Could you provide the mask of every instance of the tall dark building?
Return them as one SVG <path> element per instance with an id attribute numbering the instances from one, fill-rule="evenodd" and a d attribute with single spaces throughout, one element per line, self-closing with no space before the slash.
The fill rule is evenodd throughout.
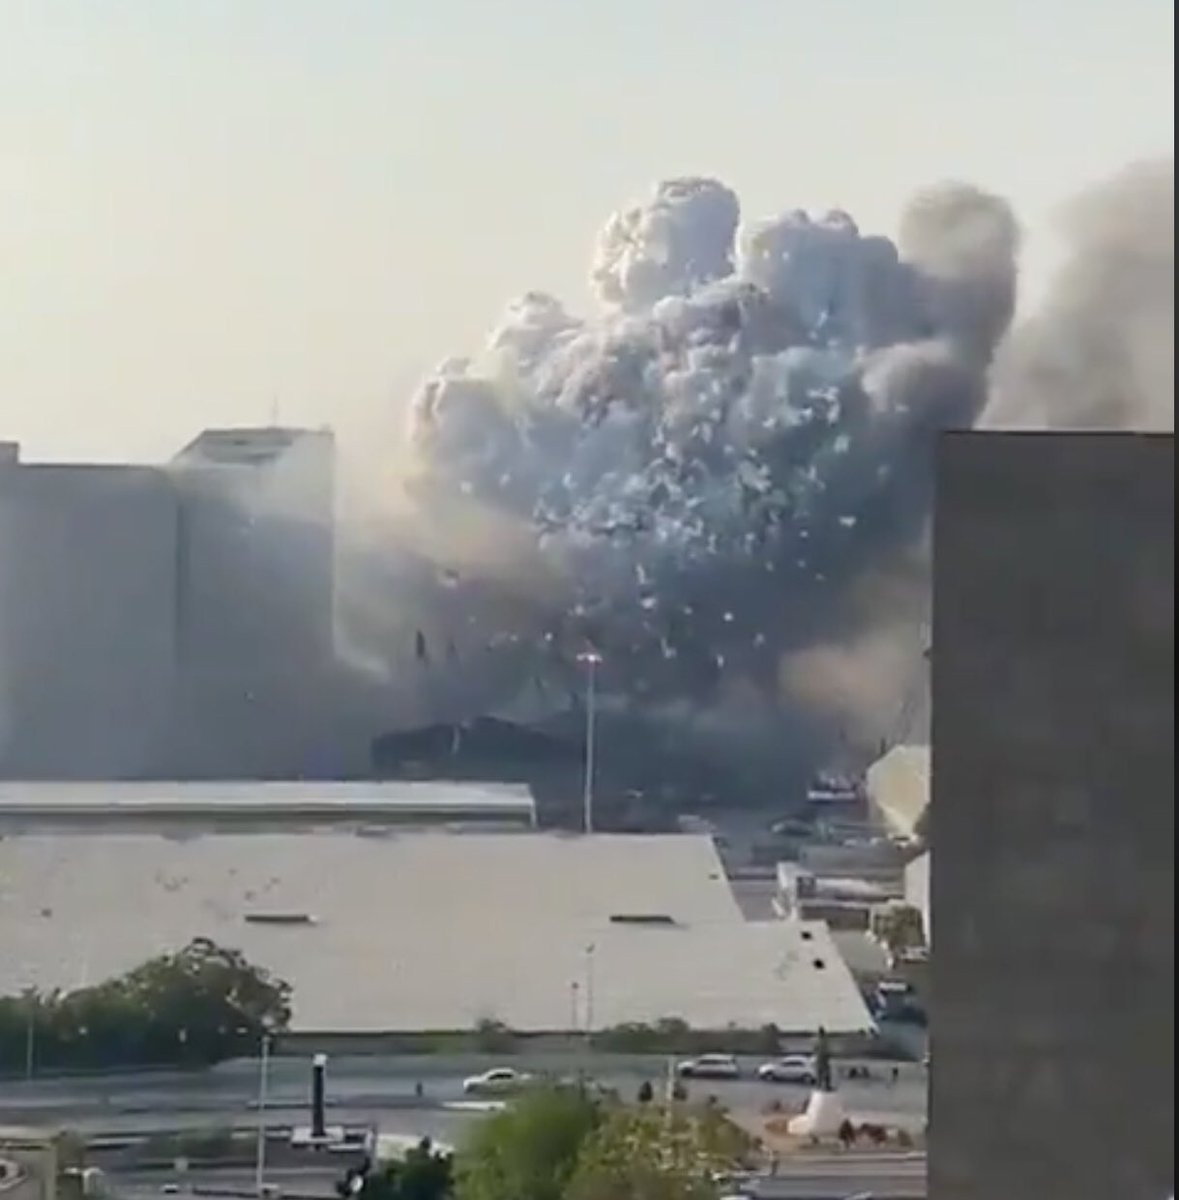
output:
<path id="1" fill-rule="evenodd" d="M 1174 1179 L 1174 435 L 961 433 L 943 438 L 938 459 L 932 671 L 932 903 L 939 932 L 932 964 L 930 1200 L 1166 1200 Z"/>

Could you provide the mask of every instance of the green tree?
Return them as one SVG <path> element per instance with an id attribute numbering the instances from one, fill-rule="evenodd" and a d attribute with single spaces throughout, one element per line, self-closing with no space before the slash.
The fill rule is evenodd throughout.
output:
<path id="1" fill-rule="evenodd" d="M 24 1069 L 31 1056 L 35 1067 L 77 1067 L 189 1062 L 202 1065 L 256 1050 L 263 1032 L 283 1030 L 290 1018 L 290 986 L 249 963 L 241 953 L 199 938 L 178 952 L 158 956 L 118 978 L 68 992 L 52 992 L 0 999 L 0 1069 Z"/>
<path id="2" fill-rule="evenodd" d="M 564 1200 L 715 1200 L 720 1190 L 719 1177 L 740 1168 L 750 1158 L 753 1140 L 715 1105 L 696 1112 L 673 1106 L 615 1110 L 586 1142 Z"/>
<path id="3" fill-rule="evenodd" d="M 457 1156 L 456 1200 L 562 1200 L 584 1144 L 602 1121 L 602 1109 L 580 1089 L 563 1088 L 532 1091 L 476 1126 L 469 1141 Z"/>

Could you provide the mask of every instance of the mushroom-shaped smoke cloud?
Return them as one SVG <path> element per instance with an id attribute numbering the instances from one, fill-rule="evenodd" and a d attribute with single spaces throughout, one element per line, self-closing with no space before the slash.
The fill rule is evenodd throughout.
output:
<path id="1" fill-rule="evenodd" d="M 1018 233 L 1006 203 L 966 185 L 949 185 L 917 197 L 904 218 L 899 243 L 862 233 L 843 211 L 814 217 L 798 210 L 740 229 L 738 197 L 715 180 L 690 178 L 662 183 L 645 202 L 612 216 L 600 236 L 591 272 L 601 310 L 587 319 L 573 317 L 551 296 L 531 292 L 511 306 L 475 360 L 450 360 L 422 385 L 411 412 L 418 471 L 415 492 L 426 524 L 459 510 L 492 518 L 489 528 L 514 530 L 503 556 L 519 555 L 520 532 L 547 583 L 518 589 L 536 654 L 526 671 L 543 676 L 591 639 L 606 652 L 605 683 L 620 696 L 701 700 L 737 677 L 777 690 L 781 656 L 855 632 L 846 626 L 869 622 L 858 585 L 914 545 L 928 517 L 931 438 L 940 428 L 973 423 L 984 402 L 986 368 L 1013 311 Z M 502 566 L 500 580 L 518 575 L 521 562 Z"/>

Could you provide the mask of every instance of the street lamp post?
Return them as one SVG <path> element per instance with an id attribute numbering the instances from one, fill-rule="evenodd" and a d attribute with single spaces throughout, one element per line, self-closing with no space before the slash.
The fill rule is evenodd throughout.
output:
<path id="1" fill-rule="evenodd" d="M 585 713 L 586 717 L 583 804 L 584 833 L 593 833 L 593 809 L 595 774 L 596 734 L 596 669 L 603 662 L 602 657 L 596 650 L 589 648 L 578 655 L 577 661 L 586 668 L 586 682 Z"/>
<path id="2" fill-rule="evenodd" d="M 588 943 L 585 949 L 585 1031 L 588 1046 L 592 1041 L 594 1012 L 594 959 L 595 947 L 594 943 Z"/>
<path id="3" fill-rule="evenodd" d="M 261 1039 L 259 1076 L 258 1114 L 255 1171 L 255 1190 L 259 1196 L 263 1195 L 266 1151 L 266 1113 L 270 1041 L 269 1031 L 263 1031 Z"/>
<path id="4" fill-rule="evenodd" d="M 593 1079 L 592 1064 L 594 1009 L 594 957 L 595 947 L 594 943 L 589 943 L 584 947 L 585 963 L 585 970 L 583 990 L 584 994 L 584 1039 L 585 1067 L 579 1074 L 583 1082 Z"/>
<path id="5" fill-rule="evenodd" d="M 36 1022 L 39 1004 L 38 996 L 35 990 L 29 989 L 26 1034 L 26 1078 L 31 1081 L 34 1075 L 35 1063 Z"/>

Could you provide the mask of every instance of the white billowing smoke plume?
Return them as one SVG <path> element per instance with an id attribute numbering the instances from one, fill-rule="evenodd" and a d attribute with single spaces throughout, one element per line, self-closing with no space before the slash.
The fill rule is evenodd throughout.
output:
<path id="1" fill-rule="evenodd" d="M 1013 331 L 996 363 L 993 397 L 983 420 L 989 426 L 1159 430 L 1174 430 L 1174 163 L 1167 160 L 1138 164 L 1075 200 L 1066 214 L 1067 258 L 1040 311 Z"/>
<path id="2" fill-rule="evenodd" d="M 899 242 L 862 234 L 849 214 L 791 211 L 764 223 L 741 225 L 738 198 L 716 180 L 689 178 L 662 183 L 646 201 L 610 217 L 598 241 L 591 272 L 599 311 L 577 318 L 551 296 L 531 292 L 510 306 L 478 355 L 449 361 L 421 386 L 411 410 L 417 547 L 448 580 L 452 620 L 418 638 L 419 657 L 439 661 L 439 638 L 470 675 L 464 644 L 490 633 L 479 599 L 490 591 L 513 594 L 517 668 L 543 691 L 589 640 L 603 650 L 606 689 L 631 700 L 711 704 L 738 680 L 758 680 L 775 698 L 785 677 L 779 663 L 811 646 L 854 642 L 876 623 L 863 583 L 920 540 L 928 513 L 932 439 L 940 428 L 973 424 L 984 404 L 986 369 L 1013 312 L 1018 231 L 1005 202 L 966 185 L 947 185 L 918 196 L 904 217 Z M 484 535 L 478 556 L 455 546 L 454 528 L 477 516 Z"/>

